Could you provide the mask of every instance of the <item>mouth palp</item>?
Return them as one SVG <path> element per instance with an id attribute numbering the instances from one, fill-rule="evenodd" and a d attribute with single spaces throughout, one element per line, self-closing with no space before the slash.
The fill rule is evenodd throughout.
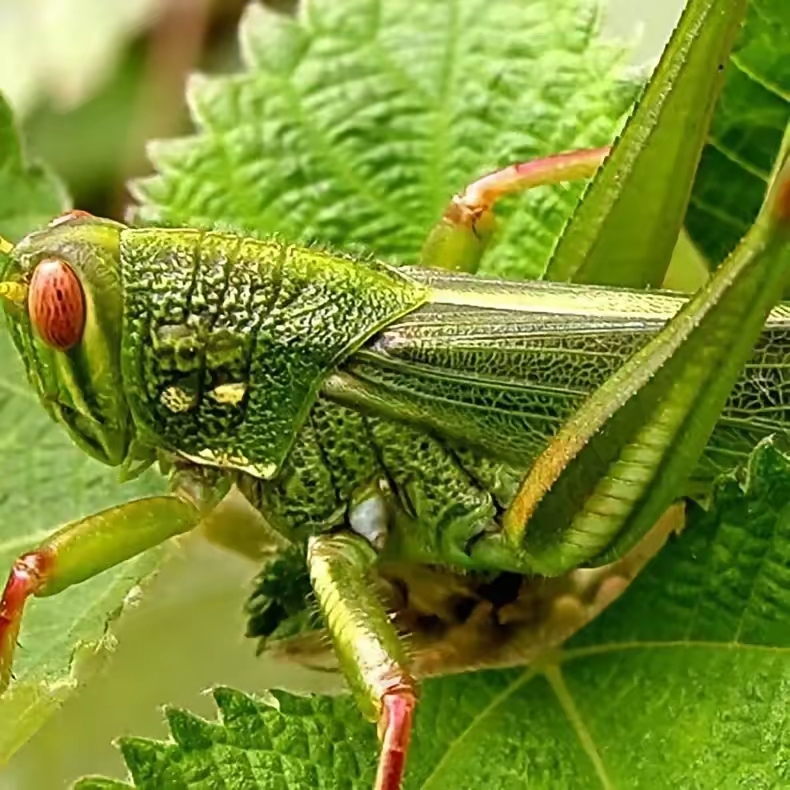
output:
<path id="1" fill-rule="evenodd" d="M 95 429 L 102 427 L 92 416 L 86 416 L 76 409 L 55 399 L 52 405 L 58 420 L 71 432 L 73 437 L 79 437 L 79 441 L 91 455 L 103 460 L 107 458 L 106 448 L 96 437 L 102 434 Z"/>

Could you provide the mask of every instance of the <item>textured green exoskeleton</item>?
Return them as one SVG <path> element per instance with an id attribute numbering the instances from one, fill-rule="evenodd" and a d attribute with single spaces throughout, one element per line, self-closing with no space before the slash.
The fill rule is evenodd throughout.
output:
<path id="1" fill-rule="evenodd" d="M 196 525 L 235 484 L 283 537 L 298 548 L 348 680 L 364 711 L 379 723 L 383 744 L 377 788 L 398 788 L 416 696 L 408 658 L 370 580 L 380 561 L 440 567 L 488 578 L 502 572 L 556 576 L 578 566 L 606 563 L 635 543 L 675 496 L 703 491 L 716 473 L 732 467 L 757 441 L 789 424 L 785 361 L 790 350 L 790 307 L 772 307 L 789 276 L 790 174 L 784 173 L 748 239 L 697 297 L 549 283 L 510 283 L 418 267 L 397 268 L 284 244 L 196 230 L 138 230 L 80 214 L 63 218 L 17 244 L 1 277 L 11 334 L 42 402 L 82 448 L 104 462 L 131 471 L 159 460 L 170 475 L 170 494 L 129 503 L 68 525 L 16 563 L 0 606 L 0 681 L 5 686 L 25 598 L 53 594 Z M 671 431 L 685 422 L 694 441 L 678 462 L 670 454 L 684 440 Z M 597 441 L 601 463 L 578 467 L 575 455 Z M 670 463 L 683 475 L 670 489 L 661 480 Z M 34 277 L 37 271 L 59 273 L 47 292 Z M 80 332 L 74 342 L 52 345 L 65 329 Z M 711 335 L 723 344 L 712 358 L 703 345 Z M 617 390 L 596 405 L 618 376 Z M 566 439 L 563 432 L 576 420 L 579 429 Z M 552 497 L 552 473 L 563 496 Z"/>
<path id="2" fill-rule="evenodd" d="M 266 480 L 278 475 L 307 418 L 326 374 L 377 331 L 425 300 L 425 290 L 378 264 L 358 265 L 351 260 L 285 245 L 186 230 L 121 232 L 120 236 L 121 280 L 125 297 L 121 371 L 131 413 L 152 447 L 168 447 L 197 462 L 236 468 Z"/>
<path id="3" fill-rule="evenodd" d="M 671 503 L 684 494 L 703 495 L 716 473 L 732 468 L 761 438 L 788 428 L 787 358 L 790 351 L 790 306 L 777 305 L 790 280 L 790 141 L 788 135 L 760 215 L 736 251 L 694 296 L 553 283 L 509 283 L 450 272 L 474 271 L 493 229 L 492 205 L 501 194 L 534 184 L 592 175 L 609 149 L 564 154 L 485 175 L 454 199 L 422 250 L 422 267 L 395 267 L 265 240 L 194 230 L 133 229 L 76 212 L 6 248 L 0 288 L 14 341 L 44 406 L 85 451 L 129 476 L 157 460 L 169 477 L 169 494 L 124 504 L 65 526 L 15 563 L 0 602 L 0 690 L 6 686 L 26 598 L 56 593 L 199 523 L 235 484 L 288 544 L 260 590 L 278 589 L 279 601 L 264 601 L 256 622 L 264 634 L 306 608 L 312 590 L 349 685 L 365 715 L 378 722 L 382 748 L 375 790 L 399 789 L 416 695 L 410 657 L 380 596 L 389 565 L 497 588 L 527 574 L 556 578 L 580 566 L 604 566 L 639 543 Z M 692 0 L 644 96 L 589 195 L 569 225 L 548 271 L 549 279 L 659 284 L 680 227 L 727 57 L 746 10 L 746 0 Z"/>
<path id="4" fill-rule="evenodd" d="M 26 238 L 14 251 L 15 266 L 4 278 L 22 280 L 43 259 L 66 259 L 86 278 L 85 294 L 95 294 L 83 345 L 64 354 L 47 348 L 20 311 L 11 312 L 13 337 L 44 402 L 84 448 L 107 463 L 163 457 L 209 481 L 236 479 L 274 527 L 288 538 L 323 533 L 357 516 L 386 539 L 385 554 L 399 559 L 483 570 L 473 551 L 476 538 L 495 532 L 525 473 L 563 422 L 687 302 L 683 296 L 537 282 L 509 283 L 416 268 L 393 268 L 283 244 L 191 230 L 130 230 L 106 221 L 79 218 Z M 790 306 L 774 309 L 692 475 L 686 493 L 695 493 L 746 455 L 760 439 L 787 426 L 783 360 L 790 351 Z M 603 533 L 587 543 L 585 553 L 545 569 L 542 558 L 564 542 L 562 523 L 533 548 L 529 530 L 523 542 L 534 564 L 521 557 L 511 559 L 514 571 L 559 574 L 582 563 L 595 564 L 616 535 Z"/>

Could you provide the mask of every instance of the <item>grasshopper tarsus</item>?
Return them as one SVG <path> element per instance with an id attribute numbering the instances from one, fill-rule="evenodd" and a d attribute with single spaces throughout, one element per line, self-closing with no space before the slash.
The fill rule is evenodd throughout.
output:
<path id="1" fill-rule="evenodd" d="M 411 733 L 413 716 L 416 705 L 416 698 L 412 689 L 407 687 L 386 693 L 382 700 L 381 739 L 381 750 L 374 790 L 400 790 L 403 776 Z"/>
<path id="2" fill-rule="evenodd" d="M 0 600 L 0 693 L 5 689 L 13 677 L 11 670 L 14 653 L 18 644 L 18 636 L 25 605 L 28 599 L 41 589 L 46 579 L 51 563 L 51 558 L 46 552 L 34 551 L 22 555 L 14 562 Z"/>

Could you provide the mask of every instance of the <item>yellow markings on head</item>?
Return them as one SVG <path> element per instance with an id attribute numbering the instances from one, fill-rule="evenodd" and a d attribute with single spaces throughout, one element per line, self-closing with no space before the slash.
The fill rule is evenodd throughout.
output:
<path id="1" fill-rule="evenodd" d="M 0 282 L 0 296 L 20 307 L 24 306 L 27 298 L 27 287 L 23 284 L 19 282 L 10 281 Z"/>
<path id="2" fill-rule="evenodd" d="M 24 307 L 27 297 L 27 286 L 9 279 L 7 282 L 0 282 L 0 297 L 7 300 L 18 307 Z M 9 255 L 15 246 L 8 240 L 0 236 L 0 255 Z"/>
<path id="3" fill-rule="evenodd" d="M 175 413 L 182 413 L 188 411 L 196 405 L 197 399 L 195 394 L 191 394 L 180 388 L 175 386 L 170 386 L 161 393 L 160 399 L 163 405 L 171 411 Z"/>
<path id="4" fill-rule="evenodd" d="M 208 393 L 216 402 L 223 404 L 236 405 L 240 403 L 246 394 L 247 388 L 247 384 L 240 382 L 219 385 Z"/>

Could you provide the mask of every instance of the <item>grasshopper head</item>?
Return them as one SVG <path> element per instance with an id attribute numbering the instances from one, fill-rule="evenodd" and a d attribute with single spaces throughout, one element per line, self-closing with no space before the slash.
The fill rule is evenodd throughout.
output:
<path id="1" fill-rule="evenodd" d="M 55 220 L 45 229 L 30 234 L 11 250 L 5 265 L 0 258 L 0 293 L 14 343 L 22 358 L 30 381 L 50 415 L 67 428 L 74 441 L 89 454 L 110 465 L 118 465 L 125 460 L 133 434 L 133 429 L 120 375 L 120 344 L 123 299 L 119 275 L 119 243 L 123 225 L 79 212 L 73 212 Z"/>

